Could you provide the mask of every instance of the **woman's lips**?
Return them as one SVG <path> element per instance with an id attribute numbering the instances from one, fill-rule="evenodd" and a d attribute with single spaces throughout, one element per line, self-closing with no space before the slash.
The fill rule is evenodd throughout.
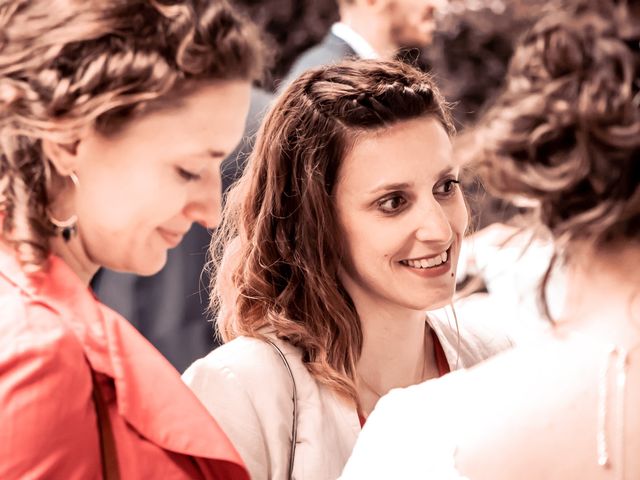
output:
<path id="1" fill-rule="evenodd" d="M 170 248 L 175 248 L 182 240 L 185 234 L 181 233 L 175 232 L 161 228 L 157 228 L 160 235 L 168 244 Z"/>
<path id="2" fill-rule="evenodd" d="M 401 266 L 407 269 L 413 273 L 422 277 L 430 278 L 437 277 L 441 276 L 447 273 L 451 270 L 451 255 L 452 247 L 449 247 L 446 251 L 446 261 L 434 266 L 424 268 L 410 265 L 405 262 L 399 262 Z"/>

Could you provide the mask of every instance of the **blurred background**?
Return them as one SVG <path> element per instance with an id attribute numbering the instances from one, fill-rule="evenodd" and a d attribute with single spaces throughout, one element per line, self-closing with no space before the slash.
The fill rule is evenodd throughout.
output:
<path id="1" fill-rule="evenodd" d="M 534 21 L 547 11 L 557 9 L 563 0 L 452 0 L 446 2 L 443 10 L 438 16 L 437 28 L 431 45 L 422 48 L 412 47 L 411 51 L 400 54 L 434 73 L 445 96 L 456 105 L 454 109 L 459 128 L 471 123 L 489 99 L 493 97 L 502 84 L 515 41 Z M 262 28 L 272 48 L 274 56 L 273 66 L 264 85 L 265 90 L 275 91 L 278 84 L 287 73 L 295 60 L 306 50 L 319 43 L 339 18 L 338 6 L 335 0 L 236 0 L 232 2 Z"/>

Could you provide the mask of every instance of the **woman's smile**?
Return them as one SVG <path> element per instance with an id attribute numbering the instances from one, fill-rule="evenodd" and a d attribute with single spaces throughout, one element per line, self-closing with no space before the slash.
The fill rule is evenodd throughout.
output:
<path id="1" fill-rule="evenodd" d="M 428 255 L 418 258 L 402 260 L 398 262 L 402 267 L 409 269 L 410 272 L 424 277 L 436 277 L 448 273 L 451 269 L 451 257 L 450 253 L 452 246 L 440 253 L 433 255 Z"/>
<path id="2" fill-rule="evenodd" d="M 449 302 L 455 289 L 455 274 L 460 242 L 467 225 L 467 211 L 459 184 L 457 166 L 453 159 L 450 139 L 439 121 L 429 116 L 404 122 L 368 137 L 360 139 L 343 162 L 335 197 L 346 244 L 349 252 L 342 281 L 351 296 L 361 302 L 366 300 L 389 307 L 414 310 L 432 310 Z"/>

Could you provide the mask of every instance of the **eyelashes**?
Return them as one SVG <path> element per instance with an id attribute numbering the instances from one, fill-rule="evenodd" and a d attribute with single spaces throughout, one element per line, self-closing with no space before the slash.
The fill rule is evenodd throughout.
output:
<path id="1" fill-rule="evenodd" d="M 400 191 L 396 191 L 385 196 L 375 202 L 376 208 L 384 214 L 387 215 L 394 215 L 403 211 L 409 203 L 411 197 L 406 192 Z M 454 196 L 458 190 L 460 181 L 454 178 L 450 178 L 445 180 L 436 186 L 433 191 L 434 196 L 441 199 L 447 199 Z"/>
<path id="2" fill-rule="evenodd" d="M 176 171 L 181 178 L 186 181 L 191 182 L 197 181 L 201 179 L 202 177 L 201 175 L 196 173 L 192 172 L 180 167 L 176 167 Z"/>
<path id="3" fill-rule="evenodd" d="M 443 193 L 446 194 L 452 194 L 460 184 L 460 181 L 456 179 L 448 179 L 441 185 L 446 186 Z"/>
<path id="4" fill-rule="evenodd" d="M 398 194 L 393 194 L 378 200 L 377 205 L 379 210 L 386 214 L 392 214 L 401 211 L 408 202 L 402 195 Z"/>

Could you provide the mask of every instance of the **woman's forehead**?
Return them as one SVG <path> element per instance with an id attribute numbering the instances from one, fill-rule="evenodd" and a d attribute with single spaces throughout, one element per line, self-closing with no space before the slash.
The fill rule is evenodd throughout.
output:
<path id="1" fill-rule="evenodd" d="M 347 184 L 342 187 L 373 193 L 388 184 L 414 184 L 425 180 L 434 181 L 442 176 L 441 171 L 455 170 L 451 142 L 444 128 L 437 119 L 430 117 L 401 122 L 389 128 L 377 131 L 370 135 L 362 135 L 345 156 L 340 169 L 339 183 Z"/>

